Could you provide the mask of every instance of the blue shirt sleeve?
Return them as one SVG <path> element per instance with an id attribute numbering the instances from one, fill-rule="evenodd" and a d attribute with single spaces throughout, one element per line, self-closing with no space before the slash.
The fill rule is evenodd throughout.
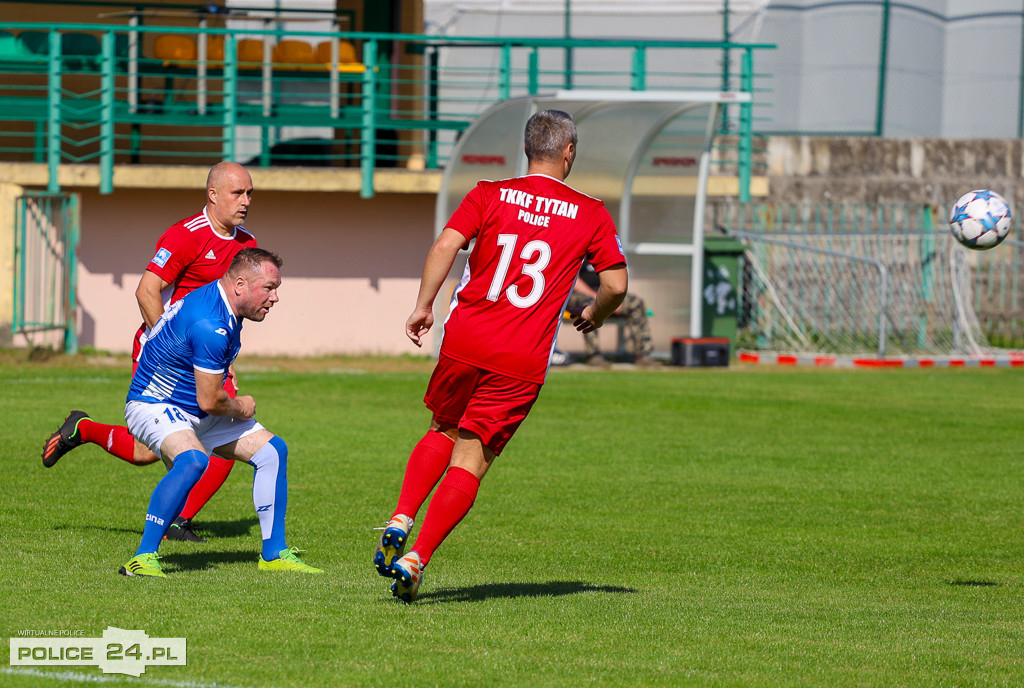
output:
<path id="1" fill-rule="evenodd" d="M 188 332 L 188 342 L 193 352 L 193 367 L 199 371 L 213 374 L 224 373 L 231 363 L 232 334 L 226 324 L 217 320 L 206 319 L 195 322 Z"/>

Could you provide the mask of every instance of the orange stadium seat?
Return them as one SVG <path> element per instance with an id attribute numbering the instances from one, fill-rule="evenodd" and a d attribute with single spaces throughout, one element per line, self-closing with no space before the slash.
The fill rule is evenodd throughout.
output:
<path id="1" fill-rule="evenodd" d="M 154 44 L 154 57 L 164 62 L 165 66 L 177 62 L 191 62 L 197 60 L 197 46 L 191 37 L 175 34 L 159 35 Z"/>
<path id="2" fill-rule="evenodd" d="M 349 41 L 343 40 L 339 42 L 339 64 L 350 63 L 359 63 L 355 46 Z M 331 41 L 318 43 L 316 50 L 316 61 L 323 63 L 331 63 Z"/>
<path id="3" fill-rule="evenodd" d="M 300 67 L 310 67 L 316 65 L 317 63 L 312 46 L 307 42 L 299 40 L 286 40 L 279 41 L 275 46 L 273 53 L 273 60 L 276 64 Z"/>
<path id="4" fill-rule="evenodd" d="M 355 46 L 349 41 L 342 40 L 339 44 L 338 58 L 338 70 L 346 72 L 360 72 L 365 71 L 365 67 L 359 60 Z M 329 66 L 331 63 L 331 41 L 318 43 L 316 50 L 316 61 Z"/>
<path id="5" fill-rule="evenodd" d="M 224 37 L 219 35 L 207 35 L 207 58 L 208 62 L 213 62 L 220 63 L 224 61 Z"/>
<path id="6" fill-rule="evenodd" d="M 240 63 L 263 63 L 263 41 L 259 39 L 242 39 L 237 42 L 237 61 Z"/>

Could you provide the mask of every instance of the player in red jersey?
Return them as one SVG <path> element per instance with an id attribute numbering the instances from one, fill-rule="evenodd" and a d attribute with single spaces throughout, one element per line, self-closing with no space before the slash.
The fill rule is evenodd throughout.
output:
<path id="1" fill-rule="evenodd" d="M 257 246 L 255 238 L 242 226 L 252 200 L 253 187 L 250 175 L 242 166 L 232 162 L 222 162 L 210 169 L 207 182 L 207 204 L 200 213 L 180 221 L 167 229 L 157 242 L 155 253 L 141 279 L 135 294 L 144 320 L 136 334 L 132 349 L 133 373 L 150 328 L 158 321 L 166 305 L 175 302 L 196 288 L 220 279 L 235 256 L 244 248 Z M 48 438 L 42 454 L 43 465 L 50 468 L 67 452 L 84 443 L 95 443 L 114 456 L 135 465 L 148 465 L 160 459 L 130 434 L 125 426 L 96 423 L 83 411 L 72 411 L 60 428 Z M 168 531 L 168 538 L 202 542 L 192 528 L 191 519 L 227 479 L 234 462 L 213 456 L 203 477 L 191 492 L 182 513 Z M 233 370 L 225 384 L 225 389 L 232 398 L 237 394 Z"/>
<path id="2" fill-rule="evenodd" d="M 424 398 L 433 415 L 429 430 L 412 451 L 395 511 L 379 541 L 373 560 L 379 574 L 395 579 L 391 593 L 407 603 L 416 599 L 423 571 L 437 547 L 471 509 L 483 476 L 528 414 L 543 385 L 561 318 L 583 259 L 589 260 L 600 277 L 596 298 L 574 321 L 575 328 L 584 333 L 596 330 L 621 303 L 627 288 L 626 265 L 611 217 L 602 203 L 564 184 L 576 156 L 577 133 L 570 114 L 549 109 L 532 115 L 526 126 L 524 147 L 529 163 L 526 176 L 494 182 L 482 181 L 465 197 L 428 253 L 415 309 L 406 324 L 406 334 L 418 347 L 433 324 L 432 304 L 459 251 L 476 239 L 464 275 L 454 294 L 438 362 Z M 431 500 L 421 530 L 409 553 L 403 554 L 416 514 L 436 484 L 438 489 Z"/>

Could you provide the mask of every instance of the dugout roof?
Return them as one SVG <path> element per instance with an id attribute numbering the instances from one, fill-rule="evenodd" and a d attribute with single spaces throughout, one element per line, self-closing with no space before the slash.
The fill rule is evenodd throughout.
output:
<path id="1" fill-rule="evenodd" d="M 460 200 L 481 179 L 501 179 L 525 174 L 528 165 L 523 150 L 523 132 L 529 116 L 543 109 L 561 109 L 573 115 L 580 140 L 577 158 L 567 183 L 580 191 L 603 200 L 615 221 L 627 255 L 632 291 L 643 297 L 654 314 L 651 324 L 657 350 L 665 352 L 672 337 L 700 335 L 704 203 L 709 170 L 711 143 L 722 104 L 746 102 L 750 96 L 740 93 L 640 91 L 565 91 L 551 94 L 515 97 L 496 104 L 478 117 L 457 142 L 445 170 L 436 208 L 435 234 L 439 234 Z M 455 283 L 461 275 L 463 264 L 456 265 L 451 275 Z"/>

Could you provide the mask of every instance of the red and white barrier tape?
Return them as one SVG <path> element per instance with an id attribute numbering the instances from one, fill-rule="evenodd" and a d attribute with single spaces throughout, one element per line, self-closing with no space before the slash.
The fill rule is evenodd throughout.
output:
<path id="1" fill-rule="evenodd" d="M 738 362 L 745 363 L 780 365 L 809 365 L 826 367 L 898 368 L 955 367 L 1024 367 L 1024 353 L 1020 352 L 976 357 L 948 356 L 924 356 L 900 358 L 877 358 L 862 356 L 850 356 L 846 357 L 815 354 L 787 354 L 740 351 L 738 355 Z"/>

